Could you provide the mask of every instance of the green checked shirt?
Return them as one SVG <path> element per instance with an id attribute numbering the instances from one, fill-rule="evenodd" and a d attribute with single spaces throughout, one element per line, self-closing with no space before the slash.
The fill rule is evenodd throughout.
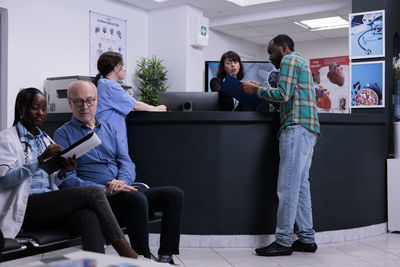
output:
<path id="1" fill-rule="evenodd" d="M 320 129 L 316 105 L 314 86 L 311 72 L 305 60 L 296 52 L 292 52 L 292 53 L 284 56 L 281 62 L 280 69 L 279 79 L 277 88 L 259 88 L 257 91 L 257 95 L 261 98 L 265 98 L 271 101 L 280 102 L 280 113 L 281 127 L 279 132 L 287 126 L 289 125 L 296 124 L 300 125 L 320 135 Z"/>

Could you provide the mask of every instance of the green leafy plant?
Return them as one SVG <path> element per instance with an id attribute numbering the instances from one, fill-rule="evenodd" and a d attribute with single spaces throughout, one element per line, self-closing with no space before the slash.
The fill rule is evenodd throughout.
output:
<path id="1" fill-rule="evenodd" d="M 136 75 L 138 79 L 138 85 L 137 87 L 140 92 L 137 95 L 138 99 L 143 102 L 150 105 L 156 106 L 158 101 L 158 92 L 162 92 L 166 91 L 169 86 L 167 83 L 167 75 L 168 71 L 166 69 L 163 65 L 163 60 L 158 59 L 154 54 L 151 58 L 147 58 L 141 57 L 137 62 L 137 66 Z"/>

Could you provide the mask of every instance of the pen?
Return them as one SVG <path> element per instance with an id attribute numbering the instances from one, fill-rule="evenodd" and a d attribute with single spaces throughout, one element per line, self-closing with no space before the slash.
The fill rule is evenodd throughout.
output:
<path id="1" fill-rule="evenodd" d="M 50 138 L 46 132 L 42 131 L 45 137 L 49 140 L 50 144 L 55 144 L 55 142 Z"/>

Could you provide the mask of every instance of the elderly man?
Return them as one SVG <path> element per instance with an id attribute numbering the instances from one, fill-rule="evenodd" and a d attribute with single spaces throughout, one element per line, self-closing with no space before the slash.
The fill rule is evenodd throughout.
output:
<path id="1" fill-rule="evenodd" d="M 78 168 L 66 174 L 60 187 L 65 188 L 87 185 L 95 185 L 103 189 L 118 221 L 127 226 L 131 245 L 138 253 L 150 258 L 150 250 L 148 244 L 149 229 L 148 220 L 148 211 L 163 211 L 161 231 L 160 246 L 158 253 L 160 261 L 173 263 L 172 254 L 179 254 L 180 227 L 183 207 L 183 192 L 179 188 L 171 186 L 155 187 L 148 189 L 136 189 L 132 185 L 135 180 L 135 166 L 128 153 L 128 149 L 125 143 L 118 140 L 119 136 L 114 128 L 107 122 L 100 121 L 95 118 L 97 103 L 97 91 L 93 83 L 85 81 L 75 81 L 68 89 L 68 99 L 73 115 L 72 119 L 57 130 L 54 135 L 54 140 L 63 147 L 67 147 L 92 131 L 96 133 L 101 140 L 101 144 L 78 159 Z"/>
<path id="2" fill-rule="evenodd" d="M 294 49 L 294 42 L 288 35 L 280 34 L 271 40 L 268 45 L 268 52 L 270 56 L 270 60 L 280 72 L 277 88 L 264 88 L 256 82 L 246 82 L 240 87 L 246 94 L 256 94 L 261 98 L 280 103 L 280 109 L 281 127 L 279 133 L 279 146 L 280 160 L 277 190 L 279 200 L 276 229 L 275 233 L 276 241 L 268 246 L 256 249 L 256 253 L 261 256 L 268 256 L 291 255 L 293 251 L 314 252 L 318 249 L 315 241 L 312 218 L 311 200 L 309 178 L 309 174 L 313 153 L 313 149 L 320 131 L 316 105 L 312 74 L 306 62 Z M 295 222 L 297 226 L 296 234 L 299 239 L 293 243 L 293 234 Z"/>

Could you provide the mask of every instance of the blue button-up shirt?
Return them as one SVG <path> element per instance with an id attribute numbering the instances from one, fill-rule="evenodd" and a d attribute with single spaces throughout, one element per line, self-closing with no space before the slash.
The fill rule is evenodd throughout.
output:
<path id="1" fill-rule="evenodd" d="M 50 187 L 49 176 L 45 171 L 35 166 L 38 166 L 37 161 L 37 157 L 41 155 L 46 149 L 46 145 L 44 141 L 44 133 L 38 128 L 35 129 L 40 133 L 36 136 L 32 135 L 20 122 L 16 126 L 21 136 L 20 137 L 21 141 L 26 142 L 30 149 L 34 160 L 26 163 L 30 165 L 34 165 L 28 168 L 35 171 L 31 173 L 32 177 L 32 182 L 30 192 L 30 194 L 36 194 L 41 193 L 48 192 L 52 191 Z"/>
<path id="2" fill-rule="evenodd" d="M 120 140 L 115 128 L 108 123 L 97 120 L 94 131 L 102 141 L 102 143 L 82 156 L 78 159 L 78 167 L 74 170 L 68 173 L 61 183 L 61 188 L 65 188 L 88 185 L 96 185 L 103 189 L 106 187 L 108 182 L 114 179 L 123 180 L 130 186 L 134 181 L 136 176 L 135 170 L 135 166 L 130 158 L 126 144 Z M 55 142 L 66 148 L 91 132 L 92 129 L 73 118 L 55 131 L 54 138 Z"/>

